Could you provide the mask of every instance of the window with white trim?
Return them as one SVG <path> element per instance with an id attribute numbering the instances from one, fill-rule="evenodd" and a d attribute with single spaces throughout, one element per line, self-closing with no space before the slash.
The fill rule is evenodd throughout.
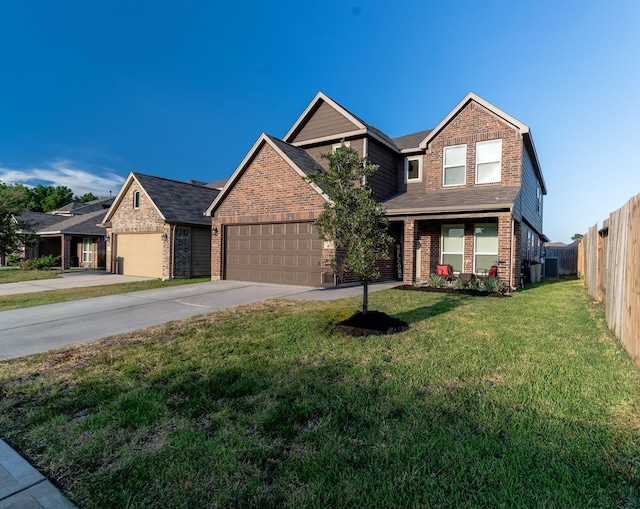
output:
<path id="1" fill-rule="evenodd" d="M 455 225 L 442 225 L 442 243 L 441 264 L 450 265 L 453 267 L 454 271 L 459 273 L 463 271 L 464 245 L 464 225 L 459 224 Z"/>
<path id="2" fill-rule="evenodd" d="M 487 274 L 491 266 L 498 264 L 498 223 L 479 223 L 474 225 L 474 272 L 477 274 Z"/>
<path id="3" fill-rule="evenodd" d="M 93 238 L 83 238 L 82 251 L 82 263 L 92 263 L 93 245 Z"/>
<path id="4" fill-rule="evenodd" d="M 345 147 L 350 147 L 350 141 L 345 141 L 340 143 L 334 144 L 332 146 L 332 152 L 338 152 L 342 150 L 342 145 L 344 144 Z"/>
<path id="5" fill-rule="evenodd" d="M 466 181 L 466 145 L 444 147 L 443 162 L 443 185 L 446 186 L 465 185 Z"/>
<path id="6" fill-rule="evenodd" d="M 134 191 L 133 196 L 133 208 L 135 209 L 139 209 L 140 205 L 140 192 L 138 191 Z"/>
<path id="7" fill-rule="evenodd" d="M 417 182 L 421 181 L 422 177 L 422 156 L 413 156 L 405 158 L 405 183 L 413 182 Z"/>
<path id="8" fill-rule="evenodd" d="M 484 142 L 478 142 L 476 145 L 476 183 L 480 184 L 485 183 L 496 183 L 501 181 L 502 140 L 498 139 Z"/>

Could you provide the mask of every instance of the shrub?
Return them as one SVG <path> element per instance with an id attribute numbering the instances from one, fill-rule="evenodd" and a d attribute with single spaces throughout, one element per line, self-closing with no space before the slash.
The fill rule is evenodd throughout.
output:
<path id="1" fill-rule="evenodd" d="M 435 288 L 443 288 L 447 286 L 447 283 L 445 278 L 439 275 L 435 274 L 430 274 L 428 278 L 425 282 L 427 286 Z"/>
<path id="2" fill-rule="evenodd" d="M 19 268 L 26 270 L 47 270 L 60 265 L 61 258 L 60 256 L 46 255 L 38 258 L 34 258 L 25 260 L 21 260 L 19 263 Z"/>
<path id="3" fill-rule="evenodd" d="M 7 260 L 9 265 L 16 267 L 18 267 L 23 259 L 19 256 L 21 255 L 13 254 L 15 255 L 10 255 Z"/>
<path id="4" fill-rule="evenodd" d="M 496 277 L 486 277 L 482 279 L 482 284 L 485 290 L 489 292 L 502 292 L 506 288 L 506 284 L 500 279 Z"/>
<path id="5" fill-rule="evenodd" d="M 470 288 L 471 280 L 458 278 L 455 282 L 455 288 L 458 289 L 468 289 Z"/>

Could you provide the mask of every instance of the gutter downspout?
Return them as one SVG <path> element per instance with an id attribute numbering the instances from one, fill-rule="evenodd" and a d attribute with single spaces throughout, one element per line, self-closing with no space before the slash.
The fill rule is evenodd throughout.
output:
<path id="1" fill-rule="evenodd" d="M 511 230 L 510 235 L 511 239 L 510 246 L 511 253 L 510 254 L 510 262 L 509 283 L 509 287 L 513 289 L 513 284 L 514 262 L 514 223 L 515 221 L 512 214 L 511 223 Z"/>

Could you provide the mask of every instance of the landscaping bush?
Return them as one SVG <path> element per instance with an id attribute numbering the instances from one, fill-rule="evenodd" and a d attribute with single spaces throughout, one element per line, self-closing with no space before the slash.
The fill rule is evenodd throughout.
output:
<path id="1" fill-rule="evenodd" d="M 61 260 L 61 256 L 46 255 L 38 258 L 34 258 L 25 260 L 21 260 L 19 263 L 19 267 L 24 270 L 48 270 L 52 268 L 60 265 Z"/>
<path id="2" fill-rule="evenodd" d="M 9 265 L 10 265 L 14 267 L 18 267 L 20 265 L 21 261 L 23 261 L 20 255 L 14 254 L 15 255 L 10 255 L 7 260 Z"/>
<path id="3" fill-rule="evenodd" d="M 489 292 L 496 292 L 500 293 L 504 291 L 507 285 L 500 279 L 496 277 L 486 277 L 481 280 L 485 290 Z"/>
<path id="4" fill-rule="evenodd" d="M 445 288 L 447 285 L 445 278 L 439 275 L 435 274 L 430 274 L 428 278 L 425 283 L 427 286 L 435 288 Z"/>

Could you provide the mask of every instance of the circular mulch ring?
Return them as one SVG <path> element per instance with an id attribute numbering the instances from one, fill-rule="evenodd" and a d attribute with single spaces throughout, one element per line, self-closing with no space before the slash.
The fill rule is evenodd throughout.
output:
<path id="1" fill-rule="evenodd" d="M 381 335 L 392 334 L 408 330 L 409 324 L 395 317 L 390 316 L 385 313 L 377 311 L 370 311 L 364 314 L 359 310 L 348 319 L 337 323 L 336 326 L 346 334 L 356 337 L 372 335 Z"/>

